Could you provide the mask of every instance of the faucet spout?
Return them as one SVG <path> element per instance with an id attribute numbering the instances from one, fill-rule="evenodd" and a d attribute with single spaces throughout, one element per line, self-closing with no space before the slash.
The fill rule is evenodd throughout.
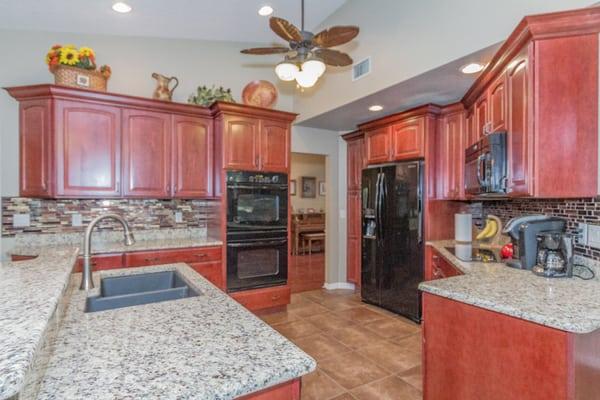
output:
<path id="1" fill-rule="evenodd" d="M 94 227 L 101 221 L 107 219 L 113 219 L 119 222 L 124 227 L 124 244 L 129 247 L 135 243 L 135 238 L 126 220 L 121 216 L 117 214 L 106 214 L 98 217 L 91 221 L 87 227 L 85 233 L 84 241 L 83 272 L 82 281 L 80 286 L 80 290 L 88 290 L 94 288 L 94 284 L 92 274 L 91 251 L 91 238 Z"/>

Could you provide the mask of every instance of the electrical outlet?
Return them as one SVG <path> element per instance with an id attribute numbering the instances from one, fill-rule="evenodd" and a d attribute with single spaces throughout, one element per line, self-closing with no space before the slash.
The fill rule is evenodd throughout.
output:
<path id="1" fill-rule="evenodd" d="M 176 212 L 175 213 L 175 222 L 178 223 L 182 223 L 183 221 L 183 217 L 182 212 L 178 211 Z"/>
<path id="2" fill-rule="evenodd" d="M 578 223 L 577 231 L 577 235 L 575 238 L 576 243 L 583 246 L 587 246 L 588 244 L 588 225 L 584 223 Z"/>
<path id="3" fill-rule="evenodd" d="M 600 226 L 598 225 L 588 225 L 587 236 L 588 241 L 588 245 L 595 248 L 600 248 Z"/>
<path id="4" fill-rule="evenodd" d="M 28 213 L 26 214 L 14 214 L 13 217 L 13 227 L 29 227 L 30 225 L 30 214 Z"/>
<path id="5" fill-rule="evenodd" d="M 82 226 L 82 215 L 78 213 L 73 213 L 75 214 L 71 214 L 71 224 L 73 227 L 77 227 Z"/>

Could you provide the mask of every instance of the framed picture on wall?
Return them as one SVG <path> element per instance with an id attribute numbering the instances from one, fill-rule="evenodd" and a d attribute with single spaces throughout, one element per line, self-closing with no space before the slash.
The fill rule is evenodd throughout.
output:
<path id="1" fill-rule="evenodd" d="M 316 178 L 314 177 L 302 177 L 302 197 L 305 198 L 315 198 L 316 196 Z"/>
<path id="2" fill-rule="evenodd" d="M 290 180 L 290 194 L 291 196 L 295 196 L 296 194 L 296 180 Z"/>
<path id="3" fill-rule="evenodd" d="M 326 194 L 326 186 L 324 181 L 320 181 L 319 184 L 319 195 L 321 196 L 325 196 Z"/>

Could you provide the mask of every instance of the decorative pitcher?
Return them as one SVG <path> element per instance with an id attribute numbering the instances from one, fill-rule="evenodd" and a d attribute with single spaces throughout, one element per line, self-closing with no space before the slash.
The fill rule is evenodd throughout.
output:
<path id="1" fill-rule="evenodd" d="M 157 82 L 157 86 L 153 94 L 153 98 L 158 100 L 171 101 L 173 93 L 175 89 L 179 83 L 177 77 L 167 77 L 157 73 L 153 73 L 152 76 Z M 175 81 L 175 84 L 171 90 L 169 87 L 171 81 Z"/>

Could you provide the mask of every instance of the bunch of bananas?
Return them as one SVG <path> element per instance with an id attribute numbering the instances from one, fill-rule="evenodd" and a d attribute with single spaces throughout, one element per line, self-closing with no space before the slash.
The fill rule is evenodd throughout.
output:
<path id="1" fill-rule="evenodd" d="M 498 225 L 497 221 L 491 218 L 487 218 L 485 227 L 480 231 L 476 237 L 477 240 L 489 239 L 493 237 L 497 234 L 498 230 Z"/>

